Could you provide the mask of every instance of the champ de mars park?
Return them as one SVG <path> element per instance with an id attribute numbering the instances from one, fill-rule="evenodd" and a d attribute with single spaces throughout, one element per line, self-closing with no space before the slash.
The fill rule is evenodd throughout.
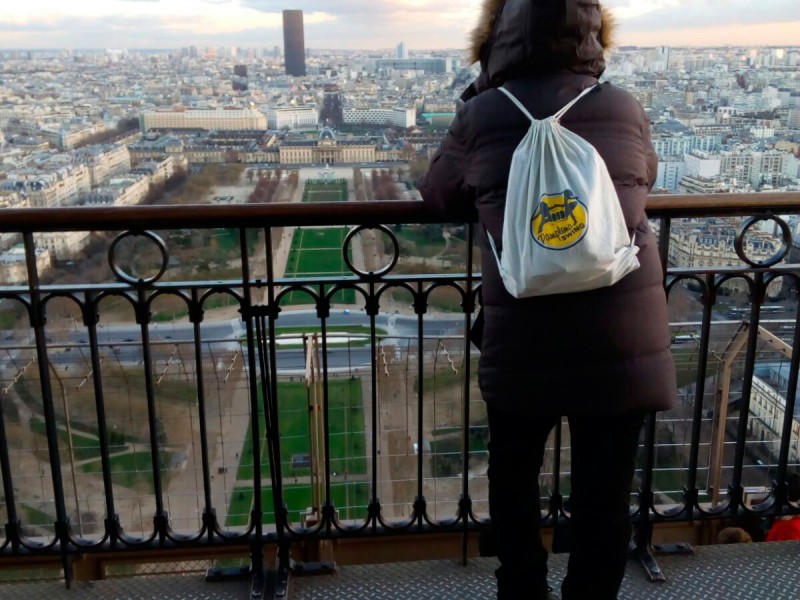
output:
<path id="1" fill-rule="evenodd" d="M 418 376 L 419 352 L 410 293 L 394 290 L 381 297 L 381 312 L 387 316 L 377 325 L 379 376 L 374 389 L 377 401 L 377 490 L 386 518 L 408 517 L 416 495 L 416 470 L 421 451 L 429 511 L 439 519 L 455 514 L 461 490 L 464 347 L 459 335 L 464 324 L 458 294 L 444 288 L 430 296 L 429 317 L 456 325 L 424 340 L 422 382 Z M 204 304 L 202 364 L 213 503 L 221 526 L 234 528 L 248 525 L 253 504 L 254 468 L 246 337 L 238 307 L 227 294 L 212 294 Z M 165 506 L 175 530 L 199 530 L 204 506 L 196 364 L 187 307 L 179 298 L 164 295 L 153 301 L 149 328 L 158 418 L 159 465 Z M 313 523 L 324 500 L 324 446 L 321 428 L 323 393 L 319 363 L 309 368 L 308 353 L 319 353 L 319 324 L 310 295 L 294 290 L 282 299 L 276 332 L 281 475 L 284 481 L 284 499 L 292 523 Z M 99 341 L 117 513 L 126 532 L 148 532 L 155 505 L 145 383 L 140 331 L 129 302 L 111 296 L 100 303 Z M 331 324 L 327 328 L 328 355 L 339 357 L 328 370 L 329 455 L 332 499 L 340 519 L 364 520 L 372 493 L 372 396 L 368 319 L 364 316 L 362 296 L 351 289 L 334 294 Z M 403 164 L 273 169 L 233 164 L 194 168 L 180 185 L 163 192 L 157 203 L 336 202 L 418 198 L 415 185 L 425 166 Z M 50 371 L 56 397 L 59 443 L 64 453 L 65 485 L 74 492 L 72 523 L 84 536 L 102 531 L 105 504 L 90 359 L 80 314 L 72 303 L 56 298 L 48 308 Z M 18 374 L 6 388 L 20 418 L 8 428 L 10 446 L 20 450 L 21 513 L 31 534 L 50 534 L 55 520 L 37 368 L 25 368 L 28 354 L 16 352 L 5 369 Z M 348 226 L 272 229 L 275 276 L 288 278 L 352 276 L 342 250 Z M 170 263 L 165 280 L 236 280 L 241 277 L 240 241 L 237 230 L 159 232 L 169 247 Z M 401 251 L 393 273 L 464 272 L 466 251 L 462 227 L 404 225 L 391 227 Z M 486 512 L 486 419 L 474 377 L 471 381 L 470 476 L 477 479 L 475 510 Z M 355 236 L 345 250 L 353 266 L 374 271 L 389 263 L 394 249 L 385 234 L 370 229 Z M 104 242 L 90 245 L 85 256 L 53 277 L 64 284 L 74 277 L 96 281 L 109 276 Z M 275 522 L 262 401 L 259 391 L 263 522 Z M 155 253 L 145 240 L 137 240 L 122 256 L 134 257 L 125 267 L 132 273 L 149 271 Z M 265 271 L 264 232 L 254 228 L 247 245 L 254 276 Z M 417 438 L 418 386 L 424 389 L 422 445 Z M 20 315 L 6 310 L 0 316 L 9 330 Z M 411 336 L 396 325 L 403 316 L 414 321 Z M 294 313 L 315 316 L 299 326 L 289 316 Z"/>

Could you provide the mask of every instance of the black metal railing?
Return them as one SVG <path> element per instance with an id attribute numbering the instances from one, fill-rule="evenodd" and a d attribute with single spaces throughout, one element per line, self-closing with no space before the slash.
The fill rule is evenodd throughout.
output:
<path id="1" fill-rule="evenodd" d="M 248 545 L 256 589 L 262 589 L 263 544 L 277 543 L 280 573 L 289 568 L 292 542 L 460 531 L 466 561 L 468 534 L 488 524 L 485 466 L 486 422 L 474 375 L 477 356 L 466 336 L 480 300 L 480 274 L 475 271 L 474 228 L 468 224 L 424 237 L 425 227 L 442 223 L 414 201 L 307 205 L 194 206 L 5 210 L 0 232 L 20 233 L 24 249 L 24 281 L 8 281 L 0 286 L 0 323 L 4 329 L 0 437 L 4 557 L 60 556 L 69 585 L 72 559 L 80 554 Z M 798 426 L 794 416 L 800 353 L 797 265 L 786 260 L 793 240 L 783 215 L 800 215 L 800 194 L 651 197 L 648 210 L 658 230 L 673 318 L 682 401 L 676 410 L 648 418 L 631 502 L 637 551 L 654 578 L 661 576 L 649 552 L 654 523 L 777 514 L 797 510 L 788 502 L 787 475 L 797 467 Z M 673 266 L 670 239 L 694 226 L 681 218 L 748 217 L 735 235 L 736 265 Z M 545 470 L 541 517 L 546 526 L 560 526 L 567 520 L 568 464 L 557 427 Z M 89 246 L 45 269 L 42 234 L 92 229 Z M 691 239 L 724 244 L 726 236 L 701 233 Z M 345 266 L 324 268 L 335 254 Z M 306 236 L 318 235 L 322 245 L 301 241 Z M 755 231 L 769 223 L 777 235 Z"/>

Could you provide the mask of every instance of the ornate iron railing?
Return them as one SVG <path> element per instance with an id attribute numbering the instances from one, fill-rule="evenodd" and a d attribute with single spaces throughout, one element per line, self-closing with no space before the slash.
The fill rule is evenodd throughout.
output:
<path id="1" fill-rule="evenodd" d="M 22 235 L 26 280 L 0 286 L 1 354 L 0 464 L 5 526 L 1 557 L 60 556 L 69 585 L 72 558 L 79 554 L 249 545 L 256 589 L 261 590 L 264 543 L 278 544 L 280 572 L 287 570 L 293 541 L 461 531 L 466 560 L 467 534 L 486 525 L 485 430 L 474 374 L 477 356 L 466 337 L 480 295 L 480 275 L 475 270 L 472 225 L 449 234 L 445 250 L 420 261 L 418 225 L 442 223 L 415 201 L 305 205 L 188 206 L 3 210 L 0 231 Z M 776 514 L 798 510 L 788 502 L 787 476 L 796 466 L 800 434 L 794 414 L 800 364 L 796 265 L 785 260 L 791 248 L 791 230 L 782 215 L 800 215 L 800 194 L 651 197 L 647 210 L 659 229 L 668 293 L 686 304 L 674 326 L 676 359 L 684 365 L 679 411 L 647 419 L 632 506 L 637 551 L 655 579 L 661 576 L 649 552 L 653 523 Z M 684 218 L 749 216 L 734 238 L 739 265 L 672 266 L 670 241 Z M 311 246 L 291 245 L 291 227 L 350 226 L 333 254 L 342 255 L 346 269 L 318 274 L 300 266 Z M 569 466 L 562 462 L 562 435 L 557 427 L 545 474 L 541 516 L 546 526 L 564 527 L 568 517 L 563 494 Z M 95 255 L 77 256 L 42 274 L 39 234 L 88 230 L 113 234 L 89 244 Z M 766 244 L 748 242 L 748 231 L 774 221 L 776 249 L 756 261 L 747 253 Z M 98 252 L 108 257 L 108 267 L 81 271 Z M 218 259 L 221 241 L 204 234 L 226 236 L 232 258 Z M 229 311 L 209 324 L 208 311 L 222 306 Z M 738 295 L 740 302 L 720 312 L 721 299 Z M 208 251 L 195 245 L 213 240 Z M 307 312 L 289 310 L 299 302 Z"/>

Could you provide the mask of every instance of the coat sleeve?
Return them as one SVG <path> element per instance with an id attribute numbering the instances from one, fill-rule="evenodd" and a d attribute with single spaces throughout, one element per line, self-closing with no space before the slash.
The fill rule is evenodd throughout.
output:
<path id="1" fill-rule="evenodd" d="M 477 213 L 474 202 L 475 190 L 465 183 L 466 164 L 466 145 L 464 137 L 463 112 L 460 111 L 452 123 L 442 144 L 432 159 L 429 169 L 420 182 L 419 189 L 425 204 L 429 209 L 453 222 L 477 222 Z"/>
<path id="2" fill-rule="evenodd" d="M 651 128 L 651 124 L 645 113 L 643 117 L 642 129 L 643 143 L 647 168 L 648 184 L 648 190 L 652 190 L 656 181 L 658 174 L 658 157 L 655 151 L 652 143 Z"/>

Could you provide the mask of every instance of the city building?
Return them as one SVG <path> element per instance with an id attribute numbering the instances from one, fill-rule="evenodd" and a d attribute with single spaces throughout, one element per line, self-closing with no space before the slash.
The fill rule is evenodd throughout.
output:
<path id="1" fill-rule="evenodd" d="M 148 111 L 141 114 L 141 129 L 145 132 L 152 129 L 169 130 L 265 130 L 267 126 L 267 120 L 264 114 L 257 110 L 251 109 L 230 108 L 208 109 L 191 109 L 183 108 L 176 110 L 164 110 Z"/>
<path id="2" fill-rule="evenodd" d="M 273 106 L 266 109 L 266 128 L 275 130 L 286 129 L 311 128 L 316 128 L 319 122 L 320 117 L 319 110 L 316 106 L 293 106 Z"/>
<path id="3" fill-rule="evenodd" d="M 722 136 L 714 136 L 680 135 L 678 136 L 666 136 L 656 137 L 652 140 L 655 151 L 660 157 L 675 156 L 682 156 L 696 150 L 702 152 L 711 153 L 719 150 L 722 143 Z"/>
<path id="4" fill-rule="evenodd" d="M 160 159 L 166 156 L 175 156 L 182 155 L 184 151 L 184 144 L 183 140 L 177 137 L 167 135 L 163 135 L 153 139 L 144 139 L 131 144 L 128 147 L 132 164 L 137 165 L 142 161 L 153 159 Z"/>
<path id="5" fill-rule="evenodd" d="M 173 155 L 164 156 L 157 158 L 151 158 L 140 161 L 130 172 L 131 175 L 144 175 L 148 177 L 150 183 L 157 185 L 162 184 L 180 170 L 186 171 L 188 167 L 188 162 L 185 156 L 181 152 L 181 156 Z"/>
<path id="6" fill-rule="evenodd" d="M 689 176 L 710 179 L 715 177 L 719 177 L 721 173 L 721 159 L 719 155 L 698 151 L 693 151 L 685 155 L 685 164 L 686 166 L 685 173 Z"/>
<path id="7" fill-rule="evenodd" d="M 120 178 L 110 180 L 107 185 L 96 188 L 81 197 L 80 203 L 85 206 L 100 205 L 127 206 L 139 204 L 147 195 L 150 189 L 150 182 L 147 176 L 139 175 Z"/>
<path id="8" fill-rule="evenodd" d="M 36 238 L 36 247 L 48 250 L 54 260 L 67 260 L 79 255 L 90 240 L 91 233 L 86 231 L 79 231 L 75 232 L 41 233 Z"/>
<path id="9" fill-rule="evenodd" d="M 756 363 L 750 402 L 749 437 L 759 442 L 770 442 L 781 437 L 783 431 L 790 377 L 790 361 Z M 789 446 L 789 463 L 794 464 L 800 462 L 800 402 L 796 401 L 791 426 L 791 436 Z M 771 443 L 764 443 L 759 449 L 759 453 L 771 461 L 778 462 L 780 448 Z"/>
<path id="10" fill-rule="evenodd" d="M 754 155 L 751 153 L 737 153 L 723 153 L 719 155 L 720 169 L 720 173 L 724 179 L 733 179 L 734 185 L 752 181 L 754 170 Z"/>
<path id="11" fill-rule="evenodd" d="M 669 251 L 669 262 L 682 268 L 701 268 L 715 266 L 733 266 L 743 264 L 736 251 L 735 243 L 741 219 L 684 219 L 671 225 L 671 241 Z M 746 255 L 756 261 L 763 261 L 775 255 L 779 249 L 771 232 L 751 229 L 745 242 L 744 249 Z"/>
<path id="12" fill-rule="evenodd" d="M 346 124 L 372 124 L 382 126 L 388 126 L 404 128 L 413 127 L 416 123 L 416 110 L 413 108 L 391 107 L 354 107 L 343 109 L 343 122 Z"/>
<path id="13" fill-rule="evenodd" d="M 114 144 L 116 145 L 92 146 L 87 146 L 75 151 L 73 155 L 74 162 L 86 165 L 89 169 L 92 187 L 105 184 L 109 179 L 128 172 L 131 166 L 131 157 L 128 148 L 125 144 Z"/>
<path id="14" fill-rule="evenodd" d="M 338 87 L 334 85 L 329 85 L 324 87 L 323 107 L 320 115 L 320 119 L 324 124 L 336 127 L 343 124 L 343 104 L 342 95 Z"/>
<path id="15" fill-rule="evenodd" d="M 675 157 L 668 157 L 667 159 L 659 160 L 658 167 L 658 172 L 654 188 L 658 190 L 665 190 L 671 193 L 678 193 L 679 185 L 686 173 L 686 164 L 682 159 Z"/>
<path id="16" fill-rule="evenodd" d="M 283 10 L 283 17 L 285 74 L 298 77 L 306 75 L 305 48 L 304 33 L 303 10 Z"/>
<path id="17" fill-rule="evenodd" d="M 230 150 L 214 145 L 210 145 L 201 143 L 187 145 L 185 149 L 185 157 L 189 163 L 225 163 L 232 155 L 234 163 L 238 161 L 238 153 L 234 150 Z"/>
<path id="18" fill-rule="evenodd" d="M 407 58 L 405 59 L 380 59 L 376 60 L 376 69 L 379 71 L 383 70 L 410 71 L 421 72 L 427 74 L 443 74 L 447 72 L 447 60 L 443 58 Z"/>
<path id="19" fill-rule="evenodd" d="M 44 137 L 47 141 L 60 150 L 69 150 L 74 148 L 92 136 L 101 133 L 106 129 L 105 125 L 102 121 L 90 124 L 80 123 L 65 123 L 56 127 L 46 126 L 42 127 L 38 130 L 38 134 Z"/>
<path id="20" fill-rule="evenodd" d="M 678 194 L 703 194 L 726 193 L 730 191 L 731 187 L 718 176 L 714 177 L 705 177 L 697 175 L 690 175 L 686 174 L 681 180 L 678 187 Z"/>
<path id="21" fill-rule="evenodd" d="M 91 177 L 89 168 L 81 164 L 63 165 L 48 171 L 42 171 L 38 169 L 27 169 L 18 171 L 8 178 L 0 183 L 0 188 L 16 192 L 21 196 L 28 199 L 31 207 L 54 207 L 75 205 L 82 194 L 88 193 L 91 188 Z"/>
<path id="22" fill-rule="evenodd" d="M 0 253 L 0 281 L 6 284 L 23 284 L 27 282 L 27 271 L 26 256 L 24 246 L 20 245 L 13 247 L 6 251 Z M 52 257 L 48 249 L 42 248 L 35 249 L 36 261 L 36 266 L 40 275 L 50 269 L 52 262 Z"/>
<path id="23" fill-rule="evenodd" d="M 370 163 L 376 161 L 376 142 L 369 138 L 356 138 L 339 140 L 331 129 L 325 128 L 320 133 L 317 139 L 292 140 L 283 142 L 279 148 L 279 160 L 282 165 L 297 164 L 327 164 L 350 163 Z"/>
<path id="24" fill-rule="evenodd" d="M 0 186 L 0 209 L 5 208 L 25 208 L 29 207 L 29 203 L 26 197 L 21 196 L 18 192 L 11 189 L 4 189 Z M 0 244 L 0 248 L 2 248 L 2 244 Z"/>
<path id="25" fill-rule="evenodd" d="M 396 59 L 408 59 L 409 55 L 407 47 L 404 41 L 401 41 L 396 48 Z"/>
<path id="26" fill-rule="evenodd" d="M 248 71 L 246 65 L 238 64 L 234 66 L 232 81 L 232 87 L 233 91 L 248 91 Z"/>

